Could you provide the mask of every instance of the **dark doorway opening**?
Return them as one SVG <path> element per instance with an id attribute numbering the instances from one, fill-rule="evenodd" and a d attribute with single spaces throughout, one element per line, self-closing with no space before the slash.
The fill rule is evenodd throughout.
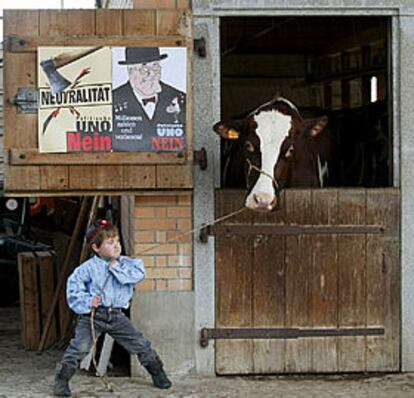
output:
<path id="1" fill-rule="evenodd" d="M 335 187 L 387 187 L 393 185 L 393 151 L 390 55 L 390 19 L 385 17 L 227 17 L 221 19 L 221 100 L 222 120 L 245 114 L 279 94 L 296 104 L 304 117 L 328 115 L 330 132 L 335 135 L 337 164 Z M 241 176 L 223 179 L 223 187 L 240 187 Z M 229 149 L 226 142 L 222 144 L 223 157 L 227 156 Z M 227 164 L 223 158 L 223 167 Z"/>

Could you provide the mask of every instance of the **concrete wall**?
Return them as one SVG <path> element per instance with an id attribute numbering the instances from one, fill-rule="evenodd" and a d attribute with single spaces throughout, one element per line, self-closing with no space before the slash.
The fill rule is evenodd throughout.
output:
<path id="1" fill-rule="evenodd" d="M 152 343 L 153 347 L 157 352 L 164 363 L 166 369 L 169 374 L 186 374 L 194 371 L 194 350 L 193 346 L 194 326 L 194 296 L 193 292 L 140 291 L 135 294 L 131 310 L 131 318 L 141 331 L 149 338 Z M 139 364 L 135 356 L 131 362 L 131 376 L 146 375 L 145 371 Z"/>

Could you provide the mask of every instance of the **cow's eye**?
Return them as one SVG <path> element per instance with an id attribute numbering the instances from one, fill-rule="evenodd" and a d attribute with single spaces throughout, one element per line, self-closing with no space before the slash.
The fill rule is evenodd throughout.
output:
<path id="1" fill-rule="evenodd" d="M 255 149 L 253 144 L 249 141 L 246 141 L 245 143 L 245 147 L 246 151 L 250 152 L 254 152 Z"/>

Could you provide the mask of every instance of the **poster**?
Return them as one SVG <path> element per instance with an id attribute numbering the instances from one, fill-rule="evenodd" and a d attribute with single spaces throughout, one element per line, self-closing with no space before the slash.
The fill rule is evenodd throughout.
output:
<path id="1" fill-rule="evenodd" d="M 136 152 L 149 151 L 154 152 L 183 151 L 187 148 L 186 135 L 187 51 L 185 47 L 38 47 L 38 77 L 39 99 L 38 124 L 39 152 L 108 152 L 119 151 Z"/>
<path id="2" fill-rule="evenodd" d="M 181 151 L 186 149 L 186 97 L 187 59 L 186 48 L 182 47 L 165 48 L 151 47 L 137 47 L 133 48 L 125 47 L 113 47 L 112 52 L 113 114 L 113 151 Z"/>
<path id="3" fill-rule="evenodd" d="M 111 49 L 107 47 L 38 47 L 38 80 L 39 96 L 38 129 L 39 152 L 89 152 L 112 151 L 112 98 L 111 65 Z"/>

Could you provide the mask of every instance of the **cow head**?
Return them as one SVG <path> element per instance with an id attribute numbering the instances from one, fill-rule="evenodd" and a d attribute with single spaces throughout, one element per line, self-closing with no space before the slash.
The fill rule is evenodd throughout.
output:
<path id="1" fill-rule="evenodd" d="M 254 210 L 273 211 L 279 206 L 279 192 L 285 186 L 292 186 L 291 182 L 297 175 L 297 163 L 310 160 L 301 153 L 319 134 L 324 128 L 326 124 L 326 118 L 314 119 L 302 119 L 295 105 L 286 99 L 279 97 L 254 110 L 242 119 L 216 123 L 213 128 L 215 132 L 225 139 L 237 141 L 243 152 L 244 165 L 240 165 L 244 170 L 247 188 L 247 194 L 244 206 Z"/>

